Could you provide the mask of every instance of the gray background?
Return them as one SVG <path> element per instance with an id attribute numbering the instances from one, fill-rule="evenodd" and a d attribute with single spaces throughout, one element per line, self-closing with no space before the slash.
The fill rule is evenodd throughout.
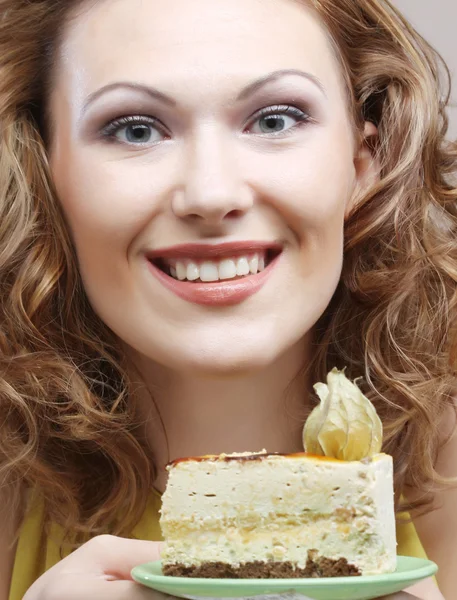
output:
<path id="1" fill-rule="evenodd" d="M 450 109 L 451 123 L 450 137 L 457 140 L 457 0 L 391 0 L 406 15 L 415 27 L 441 54 L 446 61 L 453 74 L 453 105 Z"/>

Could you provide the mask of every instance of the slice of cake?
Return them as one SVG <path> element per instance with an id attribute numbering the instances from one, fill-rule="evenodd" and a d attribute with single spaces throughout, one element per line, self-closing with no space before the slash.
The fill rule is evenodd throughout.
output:
<path id="1" fill-rule="evenodd" d="M 335 392 L 345 374 L 335 371 L 329 376 L 327 388 L 318 387 L 321 403 L 310 416 L 304 438 L 313 445 L 313 452 L 326 453 L 331 446 L 333 454 L 344 454 L 345 458 L 312 455 L 305 453 L 282 455 L 263 452 L 200 457 L 176 461 L 169 466 L 169 481 L 162 500 L 161 525 L 166 544 L 162 557 L 163 572 L 168 575 L 194 577 L 251 578 L 321 577 L 367 575 L 391 572 L 396 569 L 396 543 L 393 492 L 393 470 L 391 456 L 379 453 L 379 425 L 370 407 L 358 397 L 359 409 L 345 399 L 345 394 Z M 353 424 L 347 423 L 337 407 L 341 397 Z M 360 443 L 354 439 L 354 430 L 360 438 Z M 362 415 L 368 409 L 370 419 Z"/>
<path id="2" fill-rule="evenodd" d="M 163 560 L 164 573 L 169 575 L 200 577 L 321 577 L 384 573 L 396 569 L 396 550 L 391 457 L 381 454 L 363 461 L 348 462 L 303 454 L 285 455 L 252 454 L 246 455 L 211 456 L 175 462 L 170 466 L 169 481 L 163 500 L 161 523 L 166 545 Z"/>

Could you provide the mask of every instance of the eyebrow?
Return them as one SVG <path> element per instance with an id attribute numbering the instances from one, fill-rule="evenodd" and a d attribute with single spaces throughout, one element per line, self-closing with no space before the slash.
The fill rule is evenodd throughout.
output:
<path id="1" fill-rule="evenodd" d="M 84 104 L 82 114 L 84 114 L 93 103 L 104 94 L 117 89 L 126 89 L 145 94 L 151 98 L 171 107 L 176 106 L 176 101 L 169 96 L 150 86 L 138 83 L 126 82 L 121 81 L 112 83 L 102 87 L 89 95 Z M 297 69 L 282 69 L 270 73 L 262 77 L 247 85 L 239 94 L 236 99 L 236 103 L 245 100 L 253 95 L 260 89 L 267 85 L 272 83 L 285 76 L 299 76 L 309 81 L 315 85 L 326 98 L 327 95 L 325 88 L 320 80 L 313 74 Z"/>
<path id="2" fill-rule="evenodd" d="M 83 116 L 90 106 L 100 97 L 111 91 L 119 89 L 126 89 L 145 94 L 152 98 L 170 106 L 176 106 L 176 102 L 172 98 L 152 87 L 143 84 L 127 82 L 114 82 L 101 88 L 89 95 L 85 102 L 82 111 Z"/>
<path id="3" fill-rule="evenodd" d="M 301 77 L 313 83 L 326 98 L 327 94 L 325 88 L 319 78 L 312 74 L 298 69 L 281 69 L 283 70 L 278 70 L 258 79 L 243 89 L 237 97 L 237 101 L 241 101 L 246 99 L 251 96 L 260 89 L 268 84 L 272 83 L 283 77 L 292 75 Z"/>

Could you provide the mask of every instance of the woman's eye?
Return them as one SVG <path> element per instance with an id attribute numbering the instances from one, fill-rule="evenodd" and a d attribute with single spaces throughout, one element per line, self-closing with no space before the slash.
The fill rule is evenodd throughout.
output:
<path id="1" fill-rule="evenodd" d="M 253 125 L 249 128 L 252 133 L 263 135 L 268 134 L 278 135 L 291 129 L 302 123 L 309 121 L 310 117 L 306 113 L 295 107 L 291 106 L 273 106 L 260 110 L 251 122 Z"/>
<path id="2" fill-rule="evenodd" d="M 166 137 L 165 133 L 159 126 L 156 120 L 144 117 L 123 117 L 108 124 L 102 131 L 103 137 L 123 143 L 131 145 L 140 145 L 153 144 L 161 141 Z"/>
<path id="3" fill-rule="evenodd" d="M 147 125 L 138 125 L 129 125 L 122 128 L 117 132 L 116 137 L 122 140 L 125 138 L 125 141 L 132 143 L 147 143 L 151 141 L 154 136 L 154 133 L 158 134 L 157 130 L 154 130 L 151 126 Z"/>

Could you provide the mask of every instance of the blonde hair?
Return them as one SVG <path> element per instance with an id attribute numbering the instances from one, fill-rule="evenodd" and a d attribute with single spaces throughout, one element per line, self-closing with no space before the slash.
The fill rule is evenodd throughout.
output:
<path id="1" fill-rule="evenodd" d="M 154 477 L 154 468 L 136 433 L 135 415 L 117 341 L 92 310 L 84 293 L 76 261 L 50 177 L 45 144 L 47 91 L 51 85 L 56 52 L 68 14 L 81 0 L 0 0 L 0 482 L 39 490 L 45 501 L 47 518 L 82 536 L 102 533 L 129 534 L 143 512 Z M 312 378 L 321 380 L 332 366 L 347 366 L 350 376 L 365 375 L 367 391 L 375 403 L 385 425 L 385 450 L 395 456 L 397 492 L 409 484 L 424 492 L 424 499 L 441 481 L 434 467 L 440 443 L 439 423 L 455 391 L 455 335 L 453 328 L 456 301 L 457 229 L 456 206 L 457 193 L 452 179 L 457 170 L 457 149 L 446 140 L 448 90 L 440 97 L 439 57 L 386 0 L 309 0 L 326 26 L 342 66 L 357 128 L 367 119 L 378 125 L 379 135 L 373 146 L 381 165 L 381 181 L 359 200 L 347 223 L 343 274 L 336 294 L 317 326 Z"/>
<path id="2" fill-rule="evenodd" d="M 408 485 L 419 492 L 417 500 L 406 506 L 410 509 L 429 504 L 438 485 L 445 483 L 434 468 L 443 439 L 443 418 L 455 409 L 456 379 L 456 337 L 455 333 L 457 264 L 457 144 L 446 141 L 448 119 L 446 111 L 451 92 L 449 70 L 438 54 L 387 0 L 312 0 L 312 5 L 326 25 L 341 62 L 350 98 L 354 121 L 361 132 L 365 119 L 378 126 L 378 137 L 372 146 L 380 165 L 381 181 L 359 200 L 345 227 L 344 265 L 340 285 L 317 330 L 315 372 L 322 378 L 331 365 L 346 366 L 353 377 L 364 373 L 367 392 L 375 404 L 384 424 L 384 450 L 394 456 L 396 487 L 400 494 Z"/>

